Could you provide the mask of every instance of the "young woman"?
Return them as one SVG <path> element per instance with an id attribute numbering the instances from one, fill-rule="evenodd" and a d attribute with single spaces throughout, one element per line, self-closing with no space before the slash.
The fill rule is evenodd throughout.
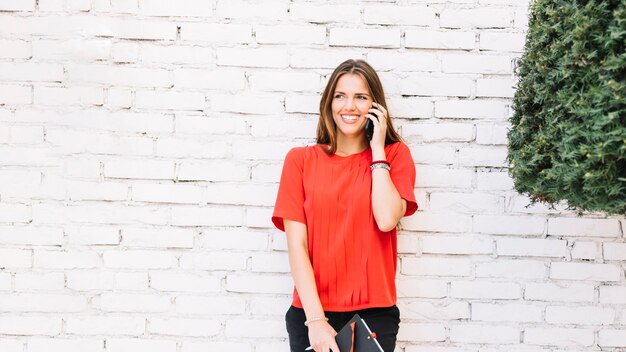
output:
<path id="1" fill-rule="evenodd" d="M 290 265 L 295 284 L 293 303 L 285 315 L 291 350 L 301 352 L 311 345 L 316 352 L 340 352 L 334 340 L 337 331 L 357 313 L 361 316 L 375 333 L 385 352 L 394 351 L 400 319 L 396 301 L 395 279 L 397 250 L 396 226 L 402 217 L 413 214 L 417 209 L 414 193 L 415 167 L 409 150 L 393 127 L 386 105 L 383 88 L 375 70 L 363 60 L 347 60 L 338 66 L 331 75 L 321 99 L 316 145 L 292 149 L 286 156 L 272 220 L 276 227 L 286 232 Z M 373 135 L 370 142 L 366 136 L 366 123 L 369 119 L 373 125 Z"/>

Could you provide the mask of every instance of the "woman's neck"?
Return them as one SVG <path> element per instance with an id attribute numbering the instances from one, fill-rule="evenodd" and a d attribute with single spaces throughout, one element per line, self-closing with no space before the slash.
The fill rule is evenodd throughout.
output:
<path id="1" fill-rule="evenodd" d="M 359 153 L 367 149 L 368 145 L 363 136 L 355 137 L 357 138 L 352 138 L 344 136 L 338 136 L 337 141 L 337 149 L 336 154 L 340 156 L 346 156 Z"/>

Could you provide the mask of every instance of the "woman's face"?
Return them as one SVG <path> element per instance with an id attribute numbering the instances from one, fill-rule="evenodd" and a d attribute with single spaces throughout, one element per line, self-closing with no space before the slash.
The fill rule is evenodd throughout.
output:
<path id="1" fill-rule="evenodd" d="M 365 116 L 371 107 L 373 102 L 371 94 L 365 81 L 359 74 L 347 73 L 341 76 L 337 82 L 334 93 L 331 106 L 333 118 L 336 125 L 338 135 L 354 137 L 364 133 L 364 126 L 367 119 Z"/>

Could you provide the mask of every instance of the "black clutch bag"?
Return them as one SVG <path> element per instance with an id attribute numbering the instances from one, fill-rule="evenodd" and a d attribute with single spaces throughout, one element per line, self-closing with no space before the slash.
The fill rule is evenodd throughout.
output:
<path id="1" fill-rule="evenodd" d="M 370 329 L 363 319 L 356 313 L 351 320 L 340 330 L 335 338 L 338 346 L 341 352 L 384 352 L 376 339 L 375 333 L 372 333 Z"/>

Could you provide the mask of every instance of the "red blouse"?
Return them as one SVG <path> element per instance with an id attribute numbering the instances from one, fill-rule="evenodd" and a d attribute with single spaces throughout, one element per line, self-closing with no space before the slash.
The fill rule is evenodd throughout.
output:
<path id="1" fill-rule="evenodd" d="M 371 204 L 372 172 L 369 167 L 372 160 L 371 148 L 349 156 L 327 155 L 319 145 L 291 149 L 285 159 L 279 189 L 272 219 L 277 228 L 284 231 L 284 218 L 307 224 L 308 248 L 319 295 L 324 311 L 349 311 L 377 307 L 388 307 L 396 304 L 395 276 L 397 263 L 397 241 L 395 228 L 388 232 L 381 232 L 375 223 Z M 391 167 L 390 177 L 401 197 L 407 201 L 406 216 L 413 214 L 418 208 L 414 194 L 415 168 L 408 146 L 398 141 L 385 147 L 386 157 Z M 302 309 L 302 304 L 295 288 L 293 305 Z"/>

